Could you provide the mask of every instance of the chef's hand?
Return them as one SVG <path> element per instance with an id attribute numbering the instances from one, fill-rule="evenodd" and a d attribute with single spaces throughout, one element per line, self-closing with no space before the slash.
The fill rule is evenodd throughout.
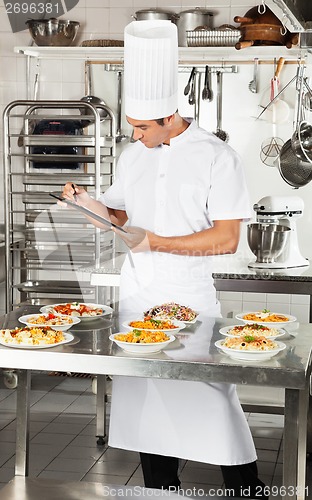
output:
<path id="1" fill-rule="evenodd" d="M 90 198 L 88 194 L 84 188 L 80 187 L 73 183 L 67 182 L 63 189 L 62 196 L 63 197 L 75 202 L 80 205 L 86 205 L 88 201 Z M 59 201 L 59 204 L 63 205 L 67 205 L 65 204 Z"/>
<path id="2" fill-rule="evenodd" d="M 112 228 L 115 233 L 124 241 L 131 251 L 135 253 L 149 251 L 150 249 L 148 235 L 151 234 L 150 232 L 138 227 L 131 226 L 125 228 L 126 233 L 123 232 L 115 228 Z"/>

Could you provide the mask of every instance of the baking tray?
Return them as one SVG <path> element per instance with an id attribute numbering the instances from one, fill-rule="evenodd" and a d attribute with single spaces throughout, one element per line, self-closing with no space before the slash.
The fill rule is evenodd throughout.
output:
<path id="1" fill-rule="evenodd" d="M 234 46 L 239 40 L 241 36 L 241 30 L 186 30 L 187 38 L 187 43 L 188 47 L 215 47 Z"/>

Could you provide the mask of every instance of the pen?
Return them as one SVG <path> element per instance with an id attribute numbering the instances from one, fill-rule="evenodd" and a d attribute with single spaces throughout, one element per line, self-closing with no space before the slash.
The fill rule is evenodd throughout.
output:
<path id="1" fill-rule="evenodd" d="M 74 201 L 77 202 L 76 188 L 75 187 L 73 183 L 71 185 L 74 190 Z"/>

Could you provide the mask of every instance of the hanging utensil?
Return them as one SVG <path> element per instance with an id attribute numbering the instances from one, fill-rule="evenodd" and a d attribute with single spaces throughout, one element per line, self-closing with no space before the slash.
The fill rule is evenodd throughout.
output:
<path id="1" fill-rule="evenodd" d="M 195 76 L 196 78 L 195 68 L 192 68 L 194 69 L 194 73 L 192 69 L 192 77 L 190 88 L 190 91 L 188 99 L 188 101 L 190 105 L 194 105 L 195 103 Z"/>
<path id="2" fill-rule="evenodd" d="M 116 142 L 119 143 L 123 141 L 128 139 L 129 137 L 121 132 L 121 116 L 122 96 L 122 75 L 121 71 L 118 71 L 117 76 L 117 123 L 116 138 Z"/>
<path id="3" fill-rule="evenodd" d="M 289 116 L 289 107 L 287 103 L 278 96 L 279 92 L 279 86 L 280 82 L 279 77 L 285 62 L 285 58 L 280 57 L 278 61 L 276 69 L 274 74 L 270 82 L 270 100 L 272 103 L 272 105 L 266 109 L 265 118 L 273 123 L 283 123 L 287 121 Z"/>
<path id="4" fill-rule="evenodd" d="M 202 76 L 200 72 L 199 72 L 195 74 L 195 88 L 197 88 L 197 93 L 195 90 L 195 94 L 194 96 L 195 100 L 194 113 L 194 118 L 198 125 L 199 125 L 200 111 L 201 99 L 200 101 L 201 81 L 201 76 Z M 196 82 L 197 79 L 197 84 Z"/>
<path id="5" fill-rule="evenodd" d="M 217 96 L 216 100 L 217 104 L 217 126 L 216 130 L 213 135 L 215 135 L 225 142 L 229 141 L 229 137 L 228 133 L 223 130 L 222 129 L 222 82 L 223 84 L 222 77 L 222 72 L 218 71 L 217 74 Z"/>
<path id="6" fill-rule="evenodd" d="M 274 109 L 274 103 L 271 108 L 273 116 L 272 123 L 272 136 L 261 143 L 261 147 L 260 156 L 262 162 L 266 165 L 271 167 L 275 165 L 275 160 L 279 157 L 284 141 L 277 136 L 276 131 L 276 122 L 275 117 L 276 109 Z M 271 81 L 271 101 L 274 100 L 277 92 L 277 79 L 280 73 L 281 67 L 275 70 L 273 79 Z"/>
<path id="7" fill-rule="evenodd" d="M 100 116 L 100 122 L 102 123 L 108 116 L 107 111 L 102 108 L 98 107 L 106 104 L 104 100 L 100 98 L 93 95 L 93 86 L 91 68 L 89 63 L 87 63 L 86 68 L 87 82 L 88 90 L 87 88 L 88 94 L 80 99 L 81 101 L 86 102 L 94 106 L 97 110 Z M 86 108 L 80 108 L 80 115 L 86 115 L 90 114 Z M 90 125 L 91 121 L 87 120 L 81 120 L 82 127 L 86 127 L 86 126 Z"/>
<path id="8" fill-rule="evenodd" d="M 258 66 L 259 60 L 258 58 L 254 58 L 254 67 L 253 78 L 249 83 L 249 90 L 253 93 L 257 93 L 258 89 Z"/>
<path id="9" fill-rule="evenodd" d="M 292 146 L 292 140 L 290 139 L 283 145 L 278 159 L 277 160 L 277 165 L 283 180 L 293 187 L 298 188 L 304 186 L 312 180 L 312 165 L 309 161 L 304 161 L 296 155 Z M 302 87 L 304 67 L 302 64 L 299 64 L 297 72 L 297 114 L 295 127 L 295 131 L 298 130 L 302 113 Z"/>
<path id="10" fill-rule="evenodd" d="M 260 119 L 263 114 L 265 113 L 268 108 L 272 106 L 275 101 L 286 89 L 289 86 L 296 80 L 296 76 L 294 76 L 277 94 L 266 106 L 264 106 L 262 110 L 256 118 L 256 120 Z"/>
<path id="11" fill-rule="evenodd" d="M 212 99 L 212 92 L 210 82 L 210 76 L 209 67 L 207 64 L 205 68 L 205 73 L 204 86 L 202 92 L 202 99 L 205 100 L 211 101 Z"/>
<path id="12" fill-rule="evenodd" d="M 191 86 L 191 83 L 193 80 L 194 75 L 195 71 L 195 67 L 193 67 L 189 77 L 189 79 L 186 86 L 184 90 L 184 95 L 187 96 L 189 94 Z"/>
<path id="13" fill-rule="evenodd" d="M 284 142 L 280 137 L 276 137 L 275 130 L 275 125 L 273 125 L 273 132 L 271 137 L 263 141 L 261 145 L 260 154 L 260 158 L 262 162 L 266 165 L 271 167 L 275 166 L 275 162 L 278 158 L 281 152 Z"/>
<path id="14" fill-rule="evenodd" d="M 304 108 L 303 101 L 304 97 L 303 93 L 304 83 L 304 74 L 305 68 L 304 65 L 299 77 L 300 81 L 297 86 L 298 98 L 298 107 L 296 127 L 291 139 L 291 144 L 293 151 L 298 158 L 304 161 L 312 162 L 312 151 L 311 147 L 312 143 L 312 129 L 311 125 L 306 122 L 304 118 Z"/>

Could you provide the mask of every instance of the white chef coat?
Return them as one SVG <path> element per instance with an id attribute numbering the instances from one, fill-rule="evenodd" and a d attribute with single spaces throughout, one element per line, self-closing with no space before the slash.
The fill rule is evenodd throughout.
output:
<path id="1" fill-rule="evenodd" d="M 245 219 L 250 217 L 249 200 L 240 159 L 231 147 L 201 128 L 193 121 L 182 134 L 170 140 L 170 146 L 162 145 L 152 149 L 147 148 L 139 141 L 128 146 L 119 157 L 116 181 L 99 199 L 109 207 L 127 211 L 129 225 L 141 227 L 162 236 L 175 236 L 191 234 L 211 227 L 214 220 Z M 114 377 L 109 438 L 109 446 L 223 465 L 234 465 L 256 461 L 256 454 L 249 428 L 239 403 L 234 385 L 223 384 L 142 378 Z M 179 255 L 157 252 L 131 253 L 132 259 L 126 259 L 121 272 L 120 301 L 120 311 L 132 320 L 154 305 L 172 301 L 189 306 L 206 316 L 215 317 L 220 316 L 220 308 L 213 283 L 210 257 Z"/>

